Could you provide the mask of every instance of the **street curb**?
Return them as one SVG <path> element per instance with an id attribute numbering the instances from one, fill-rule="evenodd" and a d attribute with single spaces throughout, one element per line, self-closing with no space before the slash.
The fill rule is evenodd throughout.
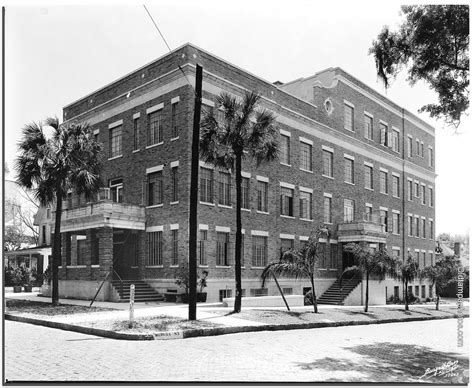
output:
<path id="1" fill-rule="evenodd" d="M 383 319 L 371 321 L 356 321 L 324 322 L 317 322 L 290 324 L 264 324 L 260 326 L 238 326 L 196 329 L 180 330 L 168 332 L 159 332 L 152 334 L 139 334 L 123 333 L 107 330 L 52 321 L 20 316 L 9 314 L 5 314 L 5 320 L 9 320 L 54 328 L 69 331 L 71 331 L 113 339 L 142 341 L 178 339 L 206 336 L 213 336 L 246 332 L 273 331 L 320 328 L 350 326 L 407 322 L 460 318 L 456 313 L 449 316 L 425 317 L 409 317 L 401 319 L 393 318 Z M 463 318 L 469 318 L 469 314 L 463 314 Z"/>

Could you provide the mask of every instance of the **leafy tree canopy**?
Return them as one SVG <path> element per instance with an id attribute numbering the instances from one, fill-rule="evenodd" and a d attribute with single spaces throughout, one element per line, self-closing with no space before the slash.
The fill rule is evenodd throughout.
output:
<path id="1" fill-rule="evenodd" d="M 434 118 L 443 118 L 450 125 L 456 127 L 460 124 L 461 117 L 469 107 L 469 5 L 412 5 L 401 7 L 401 12 L 405 19 L 398 31 L 392 32 L 386 25 L 382 30 L 368 52 L 374 55 L 378 76 L 383 80 L 385 87 L 389 86 L 391 79 L 395 79 L 402 68 L 406 67 L 408 72 L 408 80 L 412 85 L 420 80 L 425 81 L 438 95 L 438 104 L 426 104 L 420 108 L 420 112 L 427 112 Z"/>

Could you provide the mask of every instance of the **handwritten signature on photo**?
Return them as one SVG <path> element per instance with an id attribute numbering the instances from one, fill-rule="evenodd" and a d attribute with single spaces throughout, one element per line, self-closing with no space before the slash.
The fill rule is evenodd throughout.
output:
<path id="1" fill-rule="evenodd" d="M 459 364 L 458 360 L 454 361 L 451 361 L 443 363 L 442 365 L 434 368 L 427 368 L 423 376 L 419 377 L 420 380 L 424 378 L 430 378 L 434 376 L 444 376 L 449 377 L 456 376 L 458 372 L 454 372 L 459 368 Z"/>

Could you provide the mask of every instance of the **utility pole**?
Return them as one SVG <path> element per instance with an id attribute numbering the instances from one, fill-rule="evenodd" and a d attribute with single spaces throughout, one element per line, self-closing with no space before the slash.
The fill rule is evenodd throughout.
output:
<path id="1" fill-rule="evenodd" d="M 197 281 L 197 211 L 199 172 L 199 135 L 201 111 L 202 85 L 202 77 L 203 71 L 202 66 L 196 64 L 195 100 L 195 104 L 193 122 L 192 147 L 191 158 L 191 185 L 190 189 L 189 242 L 189 295 L 188 320 L 196 320 L 196 307 L 197 297 L 196 293 Z"/>

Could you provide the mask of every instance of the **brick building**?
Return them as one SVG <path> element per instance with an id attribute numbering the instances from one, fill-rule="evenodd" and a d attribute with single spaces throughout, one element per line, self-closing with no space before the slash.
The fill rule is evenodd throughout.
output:
<path id="1" fill-rule="evenodd" d="M 262 97 L 260 105 L 275 113 L 280 133 L 281 156 L 279 161 L 256 168 L 248 163 L 243 166 L 243 211 L 244 244 L 242 273 L 244 296 L 276 294 L 276 287 L 271 283 L 263 290 L 258 277 L 265 264 L 279 257 L 279 250 L 303 244 L 312 230 L 324 223 L 331 231 L 326 243 L 326 256 L 317 281 L 317 290 L 321 294 L 331 286 L 353 259 L 343 246 L 349 242 L 365 241 L 375 247 L 385 243 L 389 253 L 406 258 L 410 252 L 424 267 L 434 261 L 435 179 L 434 153 L 435 147 L 434 128 L 339 68 L 331 68 L 293 82 L 272 84 L 190 44 L 187 44 L 73 103 L 64 107 L 64 120 L 87 120 L 93 127 L 98 140 L 103 143 L 108 157 L 103 169 L 104 188 L 94 203 L 88 203 L 71 193 L 65 204 L 62 225 L 63 252 L 60 273 L 60 295 L 91 298 L 104 278 L 142 279 L 160 293 L 174 287 L 174 275 L 179 265 L 187 260 L 191 139 L 194 101 L 195 63 L 203 65 L 203 109 L 213 109 L 216 96 L 223 90 L 241 97 L 245 90 L 258 91 Z M 198 214 L 198 268 L 208 271 L 208 302 L 234 294 L 233 245 L 235 239 L 233 179 L 230 174 L 201 163 Z M 391 280 L 372 281 L 371 302 L 384 304 L 386 298 L 397 294 L 401 297 L 401 285 Z M 280 283 L 287 293 L 301 294 L 310 284 L 283 278 Z M 351 293 L 343 297 L 345 304 L 361 304 L 364 285 L 357 283 Z M 99 299 L 118 299 L 118 292 L 107 281 L 99 294 Z M 429 296 L 428 285 L 416 281 L 412 291 L 422 297 Z"/>

